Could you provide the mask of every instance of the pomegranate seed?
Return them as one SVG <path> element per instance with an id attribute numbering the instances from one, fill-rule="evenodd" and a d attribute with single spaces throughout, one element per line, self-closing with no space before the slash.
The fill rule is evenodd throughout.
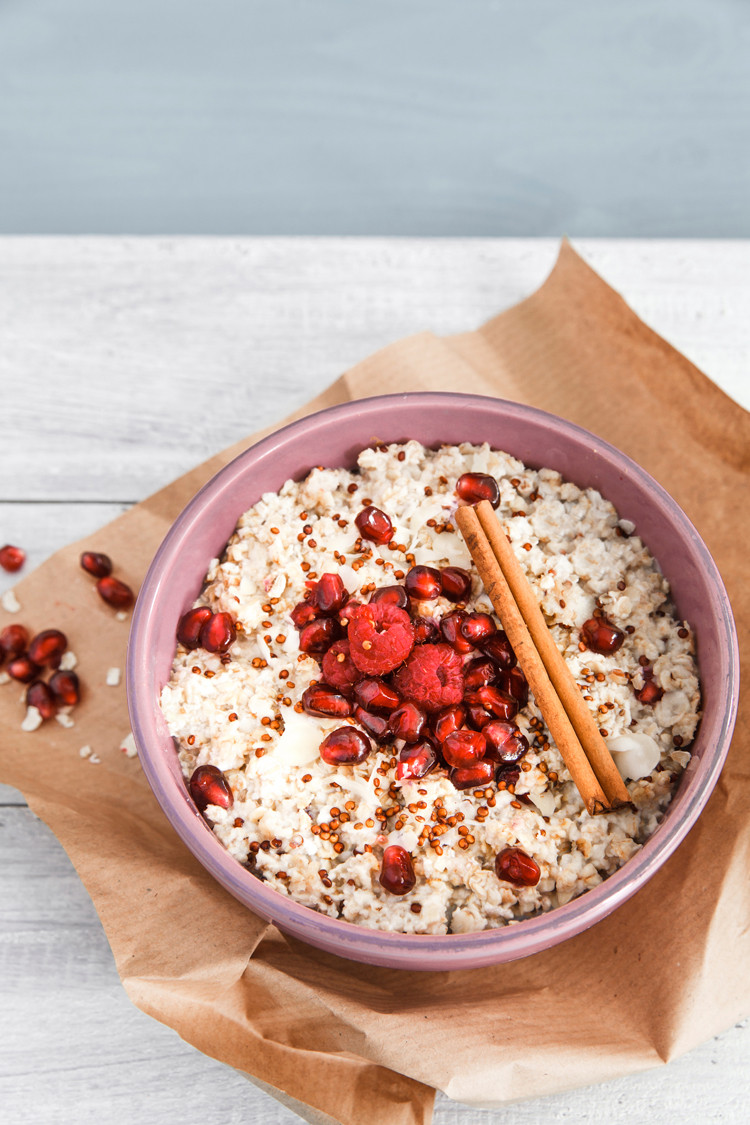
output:
<path id="1" fill-rule="evenodd" d="M 478 612 L 468 614 L 461 624 L 460 629 L 462 635 L 475 646 L 479 646 L 497 632 L 497 626 L 489 614 Z"/>
<path id="2" fill-rule="evenodd" d="M 80 565 L 85 571 L 94 577 L 99 578 L 105 577 L 111 574 L 113 564 L 109 556 L 103 553 L 87 551 L 81 554 L 80 559 Z"/>
<path id="3" fill-rule="evenodd" d="M 362 677 L 362 673 L 358 670 L 351 659 L 348 639 L 342 639 L 335 642 L 327 649 L 322 658 L 321 667 L 325 682 L 347 696 L 351 695 L 354 684 Z"/>
<path id="4" fill-rule="evenodd" d="M 373 505 L 369 505 L 360 511 L 355 519 L 355 523 L 362 537 L 379 544 L 387 544 L 393 538 L 394 530 L 390 519 L 384 512 Z"/>
<path id="5" fill-rule="evenodd" d="M 0 566 L 5 570 L 9 572 L 17 572 L 23 565 L 26 558 L 25 552 L 19 547 L 8 544 L 0 548 Z"/>
<path id="6" fill-rule="evenodd" d="M 434 619 L 418 616 L 413 617 L 415 644 L 434 643 L 440 639 L 440 631 L 438 623 Z"/>
<path id="7" fill-rule="evenodd" d="M 29 683 L 38 677 L 41 672 L 41 668 L 32 662 L 26 653 L 16 657 L 8 664 L 7 669 L 8 674 L 13 678 L 23 683 Z"/>
<path id="8" fill-rule="evenodd" d="M 129 608 L 134 603 L 134 594 L 130 587 L 120 580 L 111 576 L 104 576 L 97 581 L 96 586 L 97 591 L 104 601 L 115 609 L 122 610 Z"/>
<path id="9" fill-rule="evenodd" d="M 482 732 L 465 729 L 458 729 L 449 734 L 441 743 L 441 752 L 448 765 L 459 768 L 469 766 L 484 757 L 487 749 L 487 742 Z"/>
<path id="10" fill-rule="evenodd" d="M 525 675 L 519 667 L 516 666 L 509 670 L 500 672 L 497 681 L 500 688 L 517 700 L 520 709 L 527 705 L 529 692 L 528 685 Z"/>
<path id="11" fill-rule="evenodd" d="M 481 730 L 493 719 L 493 715 L 483 707 L 477 704 L 467 704 L 467 720 L 474 729 Z"/>
<path id="12" fill-rule="evenodd" d="M 321 613 L 326 614 L 335 614 L 347 603 L 349 595 L 339 574 L 327 573 L 322 575 L 317 584 L 314 595 L 314 601 Z"/>
<path id="13" fill-rule="evenodd" d="M 209 652 L 216 653 L 226 653 L 236 639 L 236 632 L 234 622 L 229 613 L 223 612 L 214 613 L 203 624 L 200 631 L 200 645 Z"/>
<path id="14" fill-rule="evenodd" d="M 339 623 L 332 618 L 317 618 L 302 628 L 299 638 L 299 647 L 302 652 L 313 653 L 323 653 L 332 643 L 340 637 L 341 629 Z"/>
<path id="15" fill-rule="evenodd" d="M 30 639 L 30 635 L 25 627 L 17 624 L 6 626 L 0 633 L 0 650 L 3 658 L 10 658 L 22 655 L 27 649 Z"/>
<path id="16" fill-rule="evenodd" d="M 401 699 L 397 692 L 381 679 L 374 677 L 369 677 L 359 681 L 354 688 L 355 697 L 361 706 L 367 710 L 376 711 L 383 710 L 389 712 L 393 711 L 401 703 Z"/>
<path id="17" fill-rule="evenodd" d="M 625 638 L 624 632 L 602 617 L 592 617 L 583 624 L 580 635 L 581 640 L 590 651 L 605 655 L 611 654 L 619 650 Z"/>
<path id="18" fill-rule="evenodd" d="M 319 616 L 319 611 L 317 606 L 311 602 L 303 601 L 294 606 L 291 612 L 291 618 L 296 627 L 301 630 L 304 626 L 308 624 Z"/>
<path id="19" fill-rule="evenodd" d="M 489 657 L 480 657 L 470 662 L 466 667 L 464 673 L 466 690 L 471 693 L 483 686 L 496 682 L 498 675 L 497 667 Z"/>
<path id="20" fill-rule="evenodd" d="M 517 714 L 518 708 L 517 701 L 512 697 L 494 685 L 484 685 L 466 696 L 468 704 L 477 705 L 484 708 L 499 719 L 510 720 Z"/>
<path id="21" fill-rule="evenodd" d="M 323 682 L 306 689 L 302 696 L 301 702 L 306 712 L 315 715 L 331 717 L 348 717 L 351 712 L 351 705 L 344 695 Z"/>
<path id="22" fill-rule="evenodd" d="M 456 610 L 441 619 L 440 628 L 445 639 L 458 653 L 467 654 L 473 651 L 474 646 L 461 634 L 461 624 L 467 616 L 462 610 Z"/>
<path id="23" fill-rule="evenodd" d="M 440 572 L 436 569 L 428 566 L 421 565 L 412 567 L 407 573 L 404 582 L 405 588 L 408 595 L 416 600 L 423 601 L 434 600 L 441 594 Z"/>
<path id="24" fill-rule="evenodd" d="M 396 771 L 396 775 L 399 780 L 412 780 L 424 777 L 434 769 L 438 761 L 437 753 L 431 743 L 427 741 L 422 741 L 413 746 L 404 747 L 400 753 Z"/>
<path id="25" fill-rule="evenodd" d="M 57 703 L 62 706 L 74 706 L 80 701 L 80 683 L 77 674 L 72 670 L 56 671 L 50 678 L 49 685 Z"/>
<path id="26" fill-rule="evenodd" d="M 341 624 L 344 628 L 348 625 L 352 612 L 358 607 L 364 604 L 360 601 L 355 599 L 349 599 L 339 613 L 338 617 Z"/>
<path id="27" fill-rule="evenodd" d="M 28 653 L 29 658 L 36 664 L 40 666 L 50 665 L 57 667 L 63 654 L 67 647 L 67 637 L 59 630 L 51 629 L 42 631 L 33 638 L 29 646 Z"/>
<path id="28" fill-rule="evenodd" d="M 371 751 L 371 744 L 367 736 L 352 726 L 346 726 L 337 729 L 330 733 L 320 744 L 320 757 L 327 763 L 333 765 L 340 765 L 355 764 L 365 760 Z"/>
<path id="29" fill-rule="evenodd" d="M 462 727 L 465 721 L 466 715 L 465 708 L 460 705 L 455 705 L 445 708 L 436 715 L 433 721 L 433 728 L 435 736 L 439 743 L 443 742 L 447 736 Z"/>
<path id="30" fill-rule="evenodd" d="M 516 657 L 506 635 L 502 630 L 498 630 L 482 643 L 482 652 L 493 660 L 501 671 L 509 670 L 516 665 Z"/>
<path id="31" fill-rule="evenodd" d="M 176 633 L 177 639 L 186 649 L 193 650 L 199 646 L 202 626 L 212 617 L 212 612 L 206 605 L 188 610 L 181 618 L 178 624 Z"/>
<path id="32" fill-rule="evenodd" d="M 191 776 L 189 782 L 189 792 L 198 809 L 202 812 L 211 804 L 228 810 L 233 804 L 233 794 L 228 781 L 223 772 L 215 766 L 207 764 L 197 767 Z"/>
<path id="33" fill-rule="evenodd" d="M 485 786 L 493 782 L 495 773 L 493 763 L 483 758 L 469 766 L 451 769 L 449 777 L 455 788 L 460 790 Z"/>
<path id="34" fill-rule="evenodd" d="M 483 728 L 483 733 L 489 744 L 492 757 L 497 761 L 504 763 L 517 763 L 530 748 L 527 740 L 514 723 L 502 720 L 494 720 Z"/>
<path id="35" fill-rule="evenodd" d="M 470 504 L 476 504 L 483 500 L 488 500 L 493 508 L 498 508 L 500 497 L 499 487 L 495 478 L 486 474 L 476 473 L 466 473 L 457 479 L 456 492 L 461 499 Z"/>
<path id="36" fill-rule="evenodd" d="M 495 869 L 498 878 L 503 881 L 509 882 L 516 886 L 534 886 L 540 881 L 540 869 L 536 862 L 519 848 L 509 847 L 500 852 L 496 858 Z"/>
<path id="37" fill-rule="evenodd" d="M 390 714 L 390 729 L 393 737 L 402 739 L 409 744 L 414 744 L 420 741 L 425 730 L 427 720 L 425 712 L 410 702 L 405 702 Z"/>
<path id="38" fill-rule="evenodd" d="M 452 602 L 462 602 L 468 600 L 471 593 L 471 576 L 465 569 L 457 567 L 445 567 L 440 572 L 442 595 Z"/>
<path id="39" fill-rule="evenodd" d="M 43 720 L 51 719 L 55 714 L 57 710 L 57 705 L 52 692 L 46 683 L 40 680 L 36 680 L 29 685 L 26 694 L 26 704 L 37 708 Z"/>
<path id="40" fill-rule="evenodd" d="M 394 605 L 402 609 L 407 609 L 409 604 L 408 596 L 405 588 L 401 585 L 391 585 L 376 589 L 370 596 L 370 602 L 384 602 Z"/>
<path id="41" fill-rule="evenodd" d="M 635 691 L 636 698 L 642 703 L 646 705 L 653 705 L 661 699 L 664 693 L 662 688 L 654 682 L 652 669 L 647 669 L 643 671 L 644 683 L 641 689 Z"/>
<path id="42" fill-rule="evenodd" d="M 384 850 L 379 881 L 385 890 L 392 894 L 401 896 L 409 893 L 414 887 L 416 883 L 416 878 L 411 857 L 407 851 L 399 845 L 390 845 Z"/>
<path id="43" fill-rule="evenodd" d="M 359 726 L 363 727 L 372 738 L 379 743 L 389 741 L 391 737 L 389 722 L 387 717 L 370 713 L 359 705 L 354 705 L 353 717 Z"/>

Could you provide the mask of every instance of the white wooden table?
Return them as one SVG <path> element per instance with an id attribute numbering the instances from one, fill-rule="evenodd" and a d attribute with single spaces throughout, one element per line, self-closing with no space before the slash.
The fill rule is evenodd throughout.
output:
<path id="1" fill-rule="evenodd" d="M 0 541 L 23 545 L 33 566 L 66 542 L 79 538 L 219 449 L 299 406 L 356 361 L 390 341 L 426 328 L 442 334 L 468 329 L 526 295 L 542 281 L 555 259 L 553 240 L 75 239 L 0 239 L 0 385 L 2 389 Z M 119 1123 L 130 1125 L 253 1125 L 291 1125 L 300 1118 L 237 1074 L 202 1055 L 130 1005 L 119 983 L 96 912 L 59 844 L 13 789 L 0 787 L 0 1115 L 3 1125 Z M 625 296 L 640 315 L 746 406 L 750 406 L 750 244 L 746 242 L 580 241 L 576 248 Z M 750 1111 L 750 1027 L 745 1022 L 662 1069 L 489 1112 L 466 1108 L 438 1094 L 435 1125 L 546 1125 L 567 1121 L 627 1125 L 648 1121 L 746 1125 Z M 0 570 L 0 592 L 13 584 Z"/>

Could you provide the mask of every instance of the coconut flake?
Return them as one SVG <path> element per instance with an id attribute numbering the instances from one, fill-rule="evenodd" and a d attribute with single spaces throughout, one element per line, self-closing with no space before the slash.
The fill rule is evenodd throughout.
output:
<path id="1" fill-rule="evenodd" d="M 556 807 L 556 800 L 553 793 L 547 791 L 543 793 L 535 794 L 530 792 L 528 795 L 530 799 L 544 817 L 550 817 L 554 815 Z"/>
<path id="2" fill-rule="evenodd" d="M 43 719 L 38 709 L 34 706 L 29 706 L 24 719 L 21 724 L 21 729 L 27 732 L 35 731 L 42 724 Z"/>
<path id="3" fill-rule="evenodd" d="M 21 609 L 21 605 L 16 596 L 14 590 L 11 589 L 4 592 L 0 598 L 0 603 L 5 610 L 10 613 L 18 613 Z"/>
<path id="4" fill-rule="evenodd" d="M 660 761 L 660 749 L 657 743 L 650 736 L 634 732 L 607 739 L 607 746 L 612 754 L 615 764 L 624 780 L 630 779 L 635 780 L 648 776 Z"/>
<path id="5" fill-rule="evenodd" d="M 82 759 L 86 759 L 90 757 L 93 752 L 92 748 L 89 744 L 82 746 L 79 750 L 79 755 Z"/>
<path id="6" fill-rule="evenodd" d="M 134 737 L 131 731 L 120 743 L 119 748 L 121 752 L 125 753 L 127 757 L 132 758 L 137 755 L 137 750 Z"/>
<path id="7" fill-rule="evenodd" d="M 56 721 L 64 728 L 71 728 L 75 725 L 74 721 L 68 713 L 64 711 L 59 711 L 55 716 Z"/>
<path id="8" fill-rule="evenodd" d="M 106 686 L 118 686 L 121 681 L 121 671 L 119 667 L 112 667 L 107 670 L 106 677 Z"/>
<path id="9" fill-rule="evenodd" d="M 78 662 L 76 654 L 71 650 L 67 650 L 62 656 L 59 666 L 60 670 L 67 671 L 72 670 L 77 666 Z"/>
<path id="10" fill-rule="evenodd" d="M 319 743 L 328 731 L 320 727 L 310 715 L 296 713 L 290 708 L 284 716 L 284 730 L 273 751 L 273 759 L 285 764 L 301 766 L 311 763 L 319 758 Z"/>

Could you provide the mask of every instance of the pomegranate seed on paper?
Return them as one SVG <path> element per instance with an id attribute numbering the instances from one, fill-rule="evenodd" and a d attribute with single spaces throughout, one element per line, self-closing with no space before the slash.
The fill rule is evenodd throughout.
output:
<path id="1" fill-rule="evenodd" d="M 107 554 L 90 551 L 84 551 L 80 557 L 80 564 L 83 569 L 92 576 L 96 578 L 100 578 L 105 577 L 111 574 L 113 567 L 112 561 Z"/>
<path id="2" fill-rule="evenodd" d="M 104 576 L 97 581 L 96 588 L 101 598 L 108 604 L 114 608 L 120 610 L 128 609 L 134 602 L 135 596 L 131 588 L 125 583 L 118 579 L 111 576 Z"/>
<path id="3" fill-rule="evenodd" d="M 7 544 L 0 549 L 0 566 L 5 570 L 9 572 L 17 572 L 23 565 L 26 558 L 25 552 L 19 547 Z"/>

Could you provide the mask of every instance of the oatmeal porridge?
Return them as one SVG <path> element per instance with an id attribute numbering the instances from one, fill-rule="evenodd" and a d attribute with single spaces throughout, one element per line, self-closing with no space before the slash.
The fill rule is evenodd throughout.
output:
<path id="1" fill-rule="evenodd" d="M 177 652 L 160 702 L 193 798 L 228 851 L 255 876 L 307 907 L 363 926 L 414 933 L 466 932 L 501 926 L 565 903 L 601 882 L 634 855 L 658 825 L 688 760 L 701 706 L 692 632 L 670 605 L 668 583 L 631 525 L 594 489 L 580 489 L 550 469 L 531 469 L 504 452 L 467 444 L 430 450 L 412 441 L 362 450 L 356 470 L 316 468 L 301 482 L 288 481 L 242 515 L 221 559 L 212 560 L 200 598 L 179 622 Z M 548 626 L 628 786 L 630 804 L 595 816 L 588 815 L 491 606 L 454 519 L 457 506 L 486 498 L 493 504 L 540 604 Z"/>

